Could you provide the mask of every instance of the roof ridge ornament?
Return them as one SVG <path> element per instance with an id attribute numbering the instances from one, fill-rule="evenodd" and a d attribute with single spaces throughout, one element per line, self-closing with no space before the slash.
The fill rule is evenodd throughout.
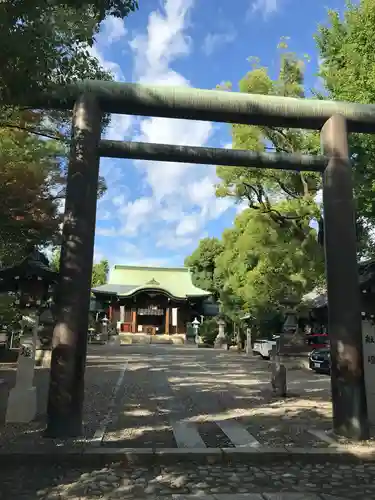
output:
<path id="1" fill-rule="evenodd" d="M 152 278 L 151 280 L 146 283 L 146 285 L 155 285 L 159 286 L 160 284 L 159 282 L 154 279 L 156 278 Z"/>

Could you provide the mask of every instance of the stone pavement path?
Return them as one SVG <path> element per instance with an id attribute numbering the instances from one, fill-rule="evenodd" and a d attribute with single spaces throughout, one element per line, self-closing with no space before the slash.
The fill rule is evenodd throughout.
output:
<path id="1" fill-rule="evenodd" d="M 317 499 L 334 500 L 359 498 L 364 499 L 371 499 L 375 497 L 375 464 L 357 465 L 337 465 L 328 464 L 314 465 L 295 462 L 288 462 L 271 466 L 225 465 L 209 465 L 178 463 L 171 466 L 153 466 L 145 467 L 124 465 L 119 463 L 110 464 L 105 467 L 72 466 L 68 467 L 49 465 L 38 466 L 31 464 L 24 467 L 13 467 L 1 466 L 0 471 L 0 499 L 34 500 L 92 500 L 101 498 L 108 500 L 173 499 L 177 498 L 188 499 L 191 494 L 195 497 L 219 500 L 237 500 L 235 495 L 243 495 L 242 500 L 310 500 Z"/>
<path id="2" fill-rule="evenodd" d="M 218 448 L 234 447 L 251 445 L 260 446 L 328 447 L 332 442 L 324 439 L 324 431 L 330 428 L 331 422 L 330 383 L 329 377 L 300 371 L 288 372 L 289 396 L 284 399 L 275 399 L 271 391 L 269 362 L 258 359 L 247 359 L 242 356 L 221 351 L 180 348 L 173 346 L 129 346 L 118 350 L 127 359 L 123 380 L 112 406 L 112 414 L 96 432 L 97 442 L 106 447 L 143 448 Z"/>

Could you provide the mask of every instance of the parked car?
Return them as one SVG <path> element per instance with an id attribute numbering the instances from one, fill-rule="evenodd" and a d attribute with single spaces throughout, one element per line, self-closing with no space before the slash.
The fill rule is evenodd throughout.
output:
<path id="1" fill-rule="evenodd" d="M 331 361 L 330 348 L 328 347 L 321 348 L 315 349 L 310 353 L 309 358 L 309 367 L 313 370 L 318 373 L 325 373 L 329 374 L 331 367 Z"/>
<path id="2" fill-rule="evenodd" d="M 329 338 L 327 334 L 310 334 L 306 335 L 306 342 L 309 347 L 313 350 L 322 348 L 326 348 L 329 343 Z"/>
<path id="3" fill-rule="evenodd" d="M 274 335 L 272 339 L 273 340 L 265 339 L 259 339 L 254 342 L 253 349 L 253 353 L 256 354 L 260 355 L 263 359 L 270 359 L 270 356 L 272 349 L 273 346 L 276 345 L 277 338 L 279 338 L 279 336 Z"/>
<path id="4" fill-rule="evenodd" d="M 7 329 L 3 328 L 0 331 L 0 348 L 4 349 L 7 348 L 8 344 L 8 333 Z"/>

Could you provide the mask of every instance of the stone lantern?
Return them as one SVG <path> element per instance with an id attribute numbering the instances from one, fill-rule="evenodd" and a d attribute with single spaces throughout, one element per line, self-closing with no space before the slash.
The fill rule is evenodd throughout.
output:
<path id="1" fill-rule="evenodd" d="M 101 321 L 102 325 L 102 334 L 107 337 L 107 340 L 109 340 L 109 325 L 110 321 L 107 317 L 106 314 L 102 319 Z"/>
<path id="2" fill-rule="evenodd" d="M 199 320 L 195 317 L 195 318 L 192 323 L 193 329 L 194 329 L 195 339 L 195 343 L 198 344 L 199 344 L 199 328 L 200 324 Z"/>
<path id="3" fill-rule="evenodd" d="M 0 292 L 7 292 L 15 295 L 15 305 L 22 315 L 21 324 L 23 328 L 28 327 L 32 334 L 22 336 L 18 359 L 16 384 L 9 394 L 6 416 L 6 422 L 28 423 L 35 418 L 37 411 L 37 405 L 36 388 L 33 384 L 39 325 L 39 318 L 42 312 L 51 307 L 53 287 L 58 278 L 58 274 L 49 268 L 47 259 L 39 252 L 34 250 L 30 255 L 17 265 L 11 267 L 0 269 Z"/>
<path id="4" fill-rule="evenodd" d="M 214 346 L 218 348 L 222 348 L 224 344 L 228 343 L 227 342 L 225 334 L 225 324 L 226 324 L 223 318 L 219 317 L 217 321 L 218 327 L 218 334 L 215 340 L 214 345 Z"/>

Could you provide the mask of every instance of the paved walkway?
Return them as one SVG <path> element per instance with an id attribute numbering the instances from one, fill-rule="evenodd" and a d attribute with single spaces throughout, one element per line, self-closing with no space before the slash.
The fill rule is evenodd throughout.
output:
<path id="1" fill-rule="evenodd" d="M 271 391 L 269 363 L 258 358 L 250 360 L 236 354 L 211 350 L 180 348 L 173 346 L 130 346 L 120 348 L 125 359 L 110 414 L 105 417 L 93 436 L 98 444 L 105 446 L 135 448 L 187 448 L 261 446 L 328 447 L 333 441 L 323 433 L 329 429 L 331 420 L 330 383 L 327 376 L 299 371 L 291 371 L 288 376 L 289 396 L 285 399 L 275 399 Z"/>
<path id="2" fill-rule="evenodd" d="M 53 466 L 53 460 L 41 463 L 27 459 L 17 463 L 4 460 L 0 468 L 0 499 L 15 498 L 51 500 L 90 500 L 96 498 L 133 500 L 147 498 L 151 500 L 193 495 L 212 500 L 237 500 L 236 495 L 245 495 L 249 499 L 295 500 L 369 498 L 375 498 L 375 463 L 332 463 L 325 454 L 338 444 L 327 432 L 331 424 L 330 381 L 328 377 L 300 370 L 288 371 L 288 397 L 282 400 L 274 398 L 270 386 L 269 362 L 220 351 L 199 349 L 192 347 L 160 346 L 112 346 L 90 347 L 86 380 L 84 449 L 100 453 L 109 449 L 131 448 L 145 451 L 166 448 L 179 451 L 204 451 L 210 448 L 236 450 L 240 452 L 270 447 L 269 461 L 230 460 L 225 463 L 204 463 L 196 457 L 167 465 L 158 460 L 133 466 L 113 463 L 108 458 L 103 468 L 96 461 L 81 463 L 81 457 Z M 0 451 L 28 446 L 32 450 L 40 450 L 45 444 L 40 432 L 44 427 L 45 398 L 43 394 L 47 387 L 48 373 L 40 369 L 36 377 L 39 393 L 39 417 L 32 425 L 3 427 L 0 434 Z M 324 451 L 323 462 L 295 459 L 271 460 L 277 449 L 288 449 L 313 450 L 318 448 Z M 14 371 L 0 366 L 1 376 L 6 382 L 0 388 L 4 392 L 14 378 Z"/>
<path id="3" fill-rule="evenodd" d="M 309 448 L 328 448 L 339 444 L 328 434 L 331 424 L 330 377 L 301 370 L 288 370 L 288 398 L 279 399 L 274 397 L 271 390 L 269 362 L 224 351 L 187 347 L 147 345 L 110 346 L 90 346 L 86 375 L 86 386 L 84 407 L 85 439 L 92 447 L 149 449 L 162 448 L 178 448 L 183 449 L 260 447 Z M 10 425 L 0 428 L 0 447 L 19 445 L 37 446 L 43 442 L 42 431 L 45 426 L 45 412 L 48 382 L 48 369 L 39 369 L 36 374 L 39 414 L 35 422 L 27 425 Z M 0 385 L 0 424 L 5 415 L 7 392 L 14 382 L 15 370 L 0 366 L 0 376 L 5 382 Z"/>

